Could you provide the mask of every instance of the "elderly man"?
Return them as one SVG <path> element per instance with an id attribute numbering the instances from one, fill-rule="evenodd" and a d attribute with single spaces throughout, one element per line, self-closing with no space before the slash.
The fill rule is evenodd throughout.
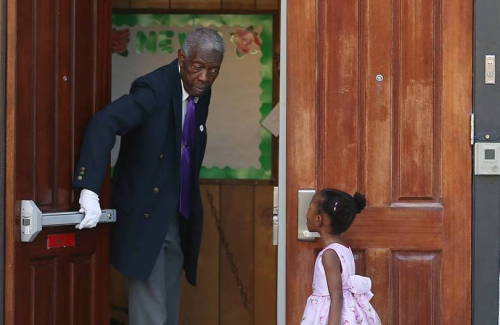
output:
<path id="1" fill-rule="evenodd" d="M 111 263 L 129 278 L 129 316 L 131 325 L 150 325 L 177 324 L 180 294 L 180 281 L 183 267 L 189 283 L 195 284 L 197 263 L 201 239 L 202 225 L 202 209 L 198 177 L 205 150 L 207 137 L 206 122 L 211 93 L 211 86 L 218 75 L 224 52 L 224 42 L 216 31 L 205 28 L 198 28 L 188 34 L 176 60 L 134 81 L 129 95 L 123 96 L 95 114 L 86 131 L 74 177 L 74 187 L 82 189 L 79 202 L 85 216 L 77 228 L 91 228 L 97 224 L 100 212 L 99 193 L 104 176 L 109 168 L 110 151 L 114 144 L 116 134 L 122 136 L 120 154 L 114 171 L 112 193 L 113 203 L 117 211 L 117 221 L 113 228 L 111 246 Z"/>

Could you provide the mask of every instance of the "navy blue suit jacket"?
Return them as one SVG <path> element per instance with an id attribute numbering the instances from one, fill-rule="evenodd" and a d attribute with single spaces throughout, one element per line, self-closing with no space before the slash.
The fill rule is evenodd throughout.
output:
<path id="1" fill-rule="evenodd" d="M 73 186 L 77 188 L 86 188 L 99 194 L 105 174 L 110 167 L 110 152 L 115 142 L 115 134 L 122 135 L 119 155 L 112 180 L 112 196 L 114 208 L 117 209 L 117 221 L 112 230 L 111 247 L 111 263 L 119 270 L 129 277 L 135 279 L 147 279 L 151 272 L 171 222 L 178 214 L 180 166 L 182 109 L 182 93 L 177 59 L 171 63 L 135 80 L 129 94 L 121 97 L 94 115 L 86 130 L 75 172 Z M 194 187 L 193 215 L 187 220 L 180 218 L 180 231 L 182 248 L 184 253 L 184 268 L 188 281 L 195 285 L 197 264 L 202 232 L 202 207 L 198 179 L 206 145 L 207 133 L 205 124 L 210 100 L 210 92 L 199 98 L 196 108 L 196 140 L 193 154 L 195 182 Z"/>

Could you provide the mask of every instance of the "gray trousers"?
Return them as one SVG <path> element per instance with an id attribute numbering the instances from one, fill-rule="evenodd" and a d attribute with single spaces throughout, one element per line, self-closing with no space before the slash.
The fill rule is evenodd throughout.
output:
<path id="1" fill-rule="evenodd" d="M 178 325 L 181 284 L 181 278 L 183 262 L 183 254 L 181 249 L 177 217 L 170 227 L 151 274 L 149 278 L 145 281 L 128 279 L 128 285 L 129 307 L 129 325 Z"/>

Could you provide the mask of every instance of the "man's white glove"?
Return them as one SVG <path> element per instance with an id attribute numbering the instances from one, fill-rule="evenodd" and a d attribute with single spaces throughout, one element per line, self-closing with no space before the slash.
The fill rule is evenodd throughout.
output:
<path id="1" fill-rule="evenodd" d="M 84 214 L 84 218 L 81 223 L 76 225 L 76 229 L 91 228 L 96 226 L 99 220 L 101 214 L 101 210 L 99 202 L 99 198 L 97 194 L 92 191 L 86 189 L 82 189 L 79 200 L 80 208 L 79 212 Z"/>

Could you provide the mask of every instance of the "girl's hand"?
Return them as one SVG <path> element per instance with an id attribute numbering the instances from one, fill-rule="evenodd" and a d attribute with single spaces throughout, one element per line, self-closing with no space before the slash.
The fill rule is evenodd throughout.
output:
<path id="1" fill-rule="evenodd" d="M 340 324 L 343 301 L 342 279 L 341 276 L 342 271 L 341 262 L 336 252 L 331 249 L 327 249 L 324 253 L 322 257 L 322 261 L 324 268 L 328 287 L 331 300 L 329 315 L 328 325 L 338 325 Z"/>

